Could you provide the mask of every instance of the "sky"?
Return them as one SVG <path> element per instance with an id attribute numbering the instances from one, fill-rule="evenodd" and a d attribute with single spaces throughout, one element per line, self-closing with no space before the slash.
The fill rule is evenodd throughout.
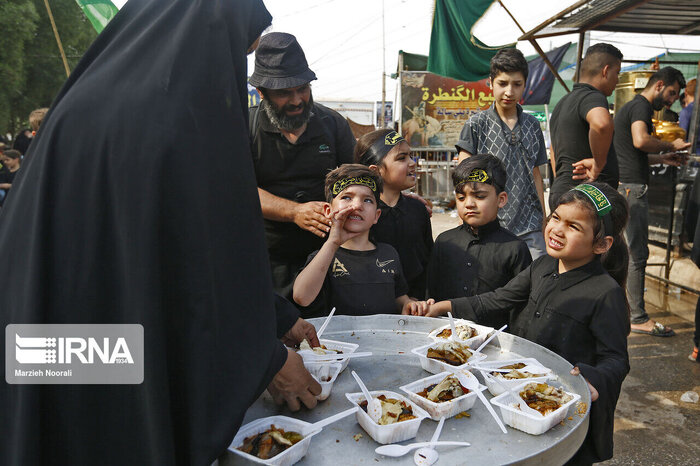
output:
<path id="1" fill-rule="evenodd" d="M 271 31 L 287 32 L 295 35 L 304 50 L 311 69 L 316 73 L 318 80 L 312 83 L 315 100 L 329 100 L 380 101 L 382 94 L 382 69 L 389 75 L 396 72 L 399 50 L 428 55 L 434 0 L 263 0 L 273 17 Z M 591 32 L 591 43 L 608 42 L 619 48 L 628 59 L 647 59 L 667 51 L 691 52 L 700 50 L 700 36 L 651 35 Z M 522 33 L 499 5 L 495 3 L 474 29 L 474 35 L 489 46 L 501 45 L 515 42 Z M 577 1 L 575 0 L 502 0 L 526 32 Z M 578 34 L 542 39 L 538 43 L 546 51 L 568 42 L 577 42 Z M 386 101 L 395 100 L 397 81 L 386 77 Z M 520 42 L 516 45 L 526 55 L 537 53 L 528 42 Z M 253 54 L 249 58 L 249 75 L 253 69 Z"/>

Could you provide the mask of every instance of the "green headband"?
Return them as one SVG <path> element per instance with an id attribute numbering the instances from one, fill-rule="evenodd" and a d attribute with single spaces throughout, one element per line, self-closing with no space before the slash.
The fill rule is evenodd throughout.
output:
<path id="1" fill-rule="evenodd" d="M 595 208 L 597 216 L 601 218 L 603 222 L 604 232 L 605 235 L 613 235 L 613 227 L 611 218 L 609 214 L 612 209 L 612 204 L 605 194 L 598 188 L 589 184 L 582 184 L 572 189 L 581 192 L 591 201 Z"/>
<path id="2" fill-rule="evenodd" d="M 352 177 L 346 178 L 339 180 L 334 183 L 331 191 L 334 197 L 338 195 L 350 185 L 359 185 L 368 187 L 372 192 L 377 193 L 377 186 L 375 180 L 368 176 L 360 176 L 358 177 Z"/>

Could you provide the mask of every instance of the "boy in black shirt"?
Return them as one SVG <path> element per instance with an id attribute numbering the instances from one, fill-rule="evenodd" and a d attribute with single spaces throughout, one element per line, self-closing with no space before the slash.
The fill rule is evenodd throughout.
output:
<path id="1" fill-rule="evenodd" d="M 327 240 L 321 249 L 310 254 L 304 268 L 296 278 L 293 288 L 294 301 L 301 306 L 311 306 L 303 315 L 325 315 L 335 306 L 338 314 L 353 315 L 367 315 L 381 313 L 396 313 L 402 310 L 409 313 L 413 310 L 427 311 L 427 303 L 414 301 L 407 296 L 408 287 L 404 278 L 398 253 L 392 246 L 384 243 L 373 244 L 369 239 L 370 228 L 378 221 L 381 212 L 378 208 L 382 186 L 382 178 L 367 167 L 359 164 L 346 164 L 330 172 L 326 178 L 325 189 L 327 201 L 331 204 L 325 206 L 325 215 L 332 224 Z"/>
<path id="2" fill-rule="evenodd" d="M 501 161 L 494 156 L 481 154 L 470 157 L 462 161 L 455 170 L 453 177 L 458 212 L 463 221 L 462 225 L 439 235 L 434 246 L 428 270 L 428 295 L 437 301 L 470 296 L 494 290 L 506 284 L 531 263 L 532 259 L 526 243 L 500 226 L 497 212 L 507 203 L 507 194 L 504 190 L 507 174 Z M 484 318 L 478 323 L 499 328 L 508 322 L 507 313 Z"/>

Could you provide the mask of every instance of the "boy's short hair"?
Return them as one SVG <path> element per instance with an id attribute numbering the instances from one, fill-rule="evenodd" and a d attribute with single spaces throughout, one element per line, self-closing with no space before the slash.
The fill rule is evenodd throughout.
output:
<path id="1" fill-rule="evenodd" d="M 651 88 L 656 82 L 661 81 L 663 82 L 665 87 L 670 86 L 677 82 L 681 89 L 685 88 L 686 82 L 682 72 L 675 68 L 670 66 L 668 66 L 658 70 L 650 77 L 645 89 Z"/>
<path id="2" fill-rule="evenodd" d="M 597 75 L 606 66 L 611 66 L 621 61 L 623 57 L 622 52 L 613 45 L 606 43 L 599 43 L 593 45 L 587 49 L 585 56 L 581 64 L 581 75 L 588 77 Z"/>
<path id="3" fill-rule="evenodd" d="M 472 183 L 481 182 L 493 185 L 498 195 L 504 191 L 507 179 L 507 172 L 502 162 L 495 156 L 488 154 L 476 154 L 462 161 L 455 169 L 453 173 L 453 183 L 456 194 L 462 193 L 464 186 L 468 183 Z"/>
<path id="4" fill-rule="evenodd" d="M 40 108 L 32 111 L 29 116 L 29 124 L 33 131 L 37 131 L 39 128 L 45 116 L 49 109 L 47 108 Z"/>
<path id="5" fill-rule="evenodd" d="M 12 159 L 20 159 L 22 155 L 19 151 L 12 149 L 8 150 L 4 150 L 3 155 Z"/>
<path id="6" fill-rule="evenodd" d="M 331 203 L 336 196 L 348 186 L 356 184 L 368 186 L 373 192 L 378 204 L 383 188 L 383 181 L 380 175 L 374 171 L 370 170 L 367 166 L 359 164 L 344 164 L 328 173 L 325 180 L 325 193 L 327 202 Z M 342 180 L 349 180 L 353 178 L 356 178 L 357 183 L 344 184 Z"/>
<path id="7" fill-rule="evenodd" d="M 521 72 L 525 80 L 527 80 L 529 70 L 527 61 L 521 51 L 515 48 L 506 48 L 498 51 L 490 61 L 490 78 L 495 79 L 498 74 L 502 73 Z"/>

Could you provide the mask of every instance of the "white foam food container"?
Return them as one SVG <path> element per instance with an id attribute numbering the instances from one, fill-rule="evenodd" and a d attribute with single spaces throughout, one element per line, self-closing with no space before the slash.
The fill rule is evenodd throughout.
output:
<path id="1" fill-rule="evenodd" d="M 334 383 L 342 369 L 342 365 L 339 363 L 309 362 L 304 362 L 305 367 L 321 386 L 323 391 L 316 398 L 320 401 L 326 400 L 330 395 Z"/>
<path id="2" fill-rule="evenodd" d="M 279 454 L 269 459 L 265 460 L 238 450 L 238 447 L 242 446 L 245 438 L 264 432 L 273 425 L 286 431 L 292 431 L 302 433 L 304 429 L 312 424 L 286 416 L 272 416 L 255 420 L 241 427 L 235 436 L 228 450 L 252 462 L 268 465 L 283 466 L 289 466 L 294 464 L 301 460 L 307 453 L 312 437 L 321 431 L 320 429 L 305 435 L 303 439 Z"/>
<path id="3" fill-rule="evenodd" d="M 455 340 L 474 348 L 478 348 L 485 340 L 490 333 L 495 330 L 494 328 L 477 324 L 471 321 L 460 319 L 455 319 L 455 327 L 466 324 L 473 328 L 477 331 L 477 336 L 465 340 L 459 339 Z M 446 338 L 436 336 L 444 330 L 452 327 L 448 324 L 446 325 L 435 329 L 429 333 L 429 337 L 436 341 L 444 341 L 448 339 Z"/>
<path id="4" fill-rule="evenodd" d="M 496 369 L 505 366 L 521 362 L 530 365 L 537 365 L 547 369 L 546 375 L 542 377 L 532 377 L 524 379 L 506 379 L 501 377 L 497 380 L 507 387 L 511 389 L 526 382 L 531 382 L 542 383 L 548 380 L 556 379 L 556 375 L 550 369 L 545 367 L 533 358 L 521 358 L 519 359 L 514 359 L 487 361 L 481 362 L 478 366 L 485 367 L 490 367 Z M 480 370 L 481 375 L 487 388 L 493 396 L 498 396 L 506 391 L 497 381 L 495 381 L 489 371 Z"/>
<path id="5" fill-rule="evenodd" d="M 504 423 L 514 428 L 533 435 L 540 435 L 547 431 L 559 423 L 566 417 L 570 407 L 576 403 L 581 397 L 577 393 L 564 392 L 573 397 L 572 399 L 553 412 L 545 416 L 528 413 L 520 410 L 516 400 L 507 392 L 495 397 L 490 400 L 492 404 L 500 408 L 502 418 Z M 531 382 L 527 381 L 513 388 L 514 392 L 518 393 L 523 390 L 525 386 Z"/>
<path id="6" fill-rule="evenodd" d="M 359 347 L 359 345 L 326 339 L 319 339 L 320 343 L 328 349 L 333 350 L 340 350 L 344 354 L 354 353 Z M 314 362 L 337 363 L 341 363 L 341 372 L 346 368 L 349 362 L 349 358 L 343 359 L 331 359 L 324 361 L 323 356 L 319 355 L 316 357 L 308 355 L 308 353 L 302 352 L 301 354 L 305 364 L 308 362 Z"/>
<path id="7" fill-rule="evenodd" d="M 463 371 L 470 371 L 471 369 L 470 364 L 478 364 L 487 357 L 485 354 L 473 352 L 472 355 L 466 363 L 458 366 L 454 366 L 435 359 L 429 358 L 427 356 L 428 349 L 446 340 L 438 339 L 443 341 L 435 342 L 412 349 L 411 352 L 419 357 L 421 365 L 425 370 L 433 374 L 437 374 L 446 371 L 452 372 Z"/>
<path id="8" fill-rule="evenodd" d="M 360 407 L 360 403 L 366 399 L 363 393 L 346 393 L 347 399 L 359 408 L 356 412 L 356 418 L 361 427 L 377 442 L 381 444 L 388 444 L 400 442 L 410 439 L 415 438 L 418 430 L 423 419 L 429 417 L 428 413 L 415 403 L 402 395 L 389 391 L 380 390 L 369 392 L 374 397 L 384 395 L 388 398 L 399 399 L 412 407 L 413 414 L 417 418 L 388 425 L 380 425 L 373 421 L 367 413 Z"/>
<path id="9" fill-rule="evenodd" d="M 472 408 L 477 398 L 476 390 L 481 391 L 486 390 L 485 386 L 480 384 L 475 376 L 467 371 L 463 372 L 464 376 L 473 381 L 472 387 L 464 387 L 470 389 L 469 393 L 448 401 L 442 402 L 435 402 L 417 394 L 429 386 L 435 384 L 439 383 L 448 376 L 454 375 L 453 372 L 446 371 L 441 373 L 421 379 L 399 388 L 406 393 L 409 398 L 424 409 L 430 416 L 434 420 L 439 421 L 441 417 L 450 418 L 460 413 L 468 410 Z"/>

